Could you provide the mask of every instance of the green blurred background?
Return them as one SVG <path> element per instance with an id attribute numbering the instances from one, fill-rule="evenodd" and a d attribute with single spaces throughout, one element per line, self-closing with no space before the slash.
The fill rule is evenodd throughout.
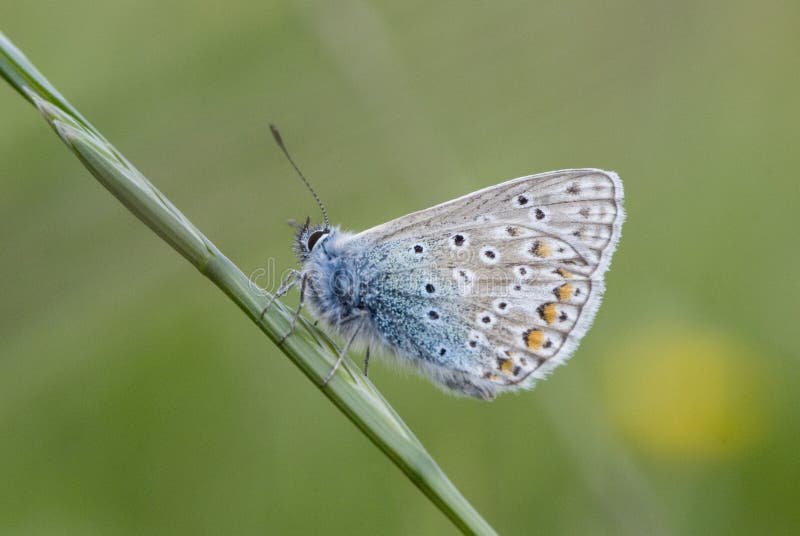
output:
<path id="1" fill-rule="evenodd" d="M 446 396 L 424 380 L 375 363 L 370 376 L 476 508 L 503 534 L 616 534 L 797 533 L 800 529 L 798 281 L 799 252 L 800 6 L 797 2 L 371 2 L 359 1 L 235 2 L 2 2 L 0 27 L 75 105 L 247 274 L 274 257 L 279 268 L 292 266 L 290 218 L 317 217 L 317 209 L 271 140 L 265 124 L 275 121 L 335 220 L 355 231 L 516 176 L 560 168 L 591 166 L 617 170 L 625 182 L 628 217 L 598 319 L 571 363 L 534 391 L 485 403 Z M 453 527 L 226 298 L 104 191 L 23 99 L 0 85 L 0 534 L 450 534 Z"/>

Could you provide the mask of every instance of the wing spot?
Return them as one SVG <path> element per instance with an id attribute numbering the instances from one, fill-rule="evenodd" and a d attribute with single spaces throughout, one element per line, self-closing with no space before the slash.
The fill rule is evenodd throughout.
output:
<path id="1" fill-rule="evenodd" d="M 476 348 L 482 341 L 485 342 L 485 340 L 480 332 L 472 330 L 470 334 L 468 339 L 467 344 L 470 348 Z"/>
<path id="2" fill-rule="evenodd" d="M 432 320 L 436 320 L 440 318 L 440 316 L 438 312 L 434 310 L 430 310 L 428 313 L 428 317 Z"/>
<path id="3" fill-rule="evenodd" d="M 424 249 L 422 245 L 417 244 L 417 245 L 414 246 L 414 252 L 418 254 L 422 253 Z"/>
<path id="4" fill-rule="evenodd" d="M 435 292 L 435 288 L 431 283 L 427 283 L 425 286 L 425 288 L 426 292 L 430 293 L 434 293 Z"/>
<path id="5" fill-rule="evenodd" d="M 498 369 L 505 374 L 511 373 L 513 369 L 514 365 L 512 359 L 498 358 L 497 361 Z"/>
<path id="6" fill-rule="evenodd" d="M 481 249 L 481 261 L 488 264 L 492 265 L 497 263 L 500 258 L 500 254 L 496 250 L 491 247 L 485 247 Z"/>
<path id="7" fill-rule="evenodd" d="M 565 301 L 570 299 L 575 293 L 575 288 L 571 286 L 568 282 L 562 285 L 553 289 L 553 293 L 559 301 Z"/>
<path id="8" fill-rule="evenodd" d="M 545 337 L 544 332 L 538 329 L 531 329 L 523 333 L 523 341 L 526 346 L 529 350 L 536 351 L 540 350 L 544 341 Z"/>
<path id="9" fill-rule="evenodd" d="M 508 313 L 509 304 L 504 298 L 500 298 L 493 301 L 493 309 L 502 316 Z"/>
<path id="10" fill-rule="evenodd" d="M 442 347 L 441 349 L 440 347 L 439 354 L 440 356 L 444 356 L 446 353 L 446 348 Z"/>
<path id="11" fill-rule="evenodd" d="M 461 234 L 457 234 L 452 237 L 453 241 L 453 245 L 457 246 L 455 247 L 460 247 L 464 245 L 466 241 L 465 236 Z"/>
<path id="12" fill-rule="evenodd" d="M 480 312 L 476 317 L 476 323 L 483 324 L 489 327 L 493 326 L 495 322 L 495 317 L 489 312 Z"/>
<path id="13" fill-rule="evenodd" d="M 542 258 L 548 257 L 552 254 L 552 250 L 551 246 L 547 243 L 542 241 L 537 240 L 533 242 L 533 243 L 529 251 L 532 255 Z"/>
<path id="14" fill-rule="evenodd" d="M 559 318 L 559 321 L 563 322 L 569 319 L 568 315 L 564 312 L 562 311 L 558 318 Z"/>
<path id="15" fill-rule="evenodd" d="M 473 280 L 474 274 L 465 269 L 461 268 L 462 269 L 455 269 L 453 273 L 453 277 L 457 280 L 461 282 L 466 285 L 470 285 Z"/>
<path id="16" fill-rule="evenodd" d="M 546 303 L 541 305 L 537 308 L 537 312 L 542 320 L 544 320 L 549 326 L 555 321 L 557 314 L 556 308 L 554 303 Z"/>
<path id="17" fill-rule="evenodd" d="M 527 205 L 527 204 L 529 201 L 529 200 L 526 196 L 522 195 L 519 195 L 517 198 L 517 202 L 522 206 Z"/>
<path id="18" fill-rule="evenodd" d="M 553 346 L 553 344 L 552 340 L 548 339 L 544 342 L 543 347 L 545 348 L 549 348 Z"/>
<path id="19" fill-rule="evenodd" d="M 540 208 L 536 208 L 534 214 L 535 212 L 535 217 L 537 220 L 541 220 L 545 218 L 545 214 Z"/>
<path id="20" fill-rule="evenodd" d="M 556 274 L 566 279 L 569 279 L 573 277 L 573 274 L 563 268 L 559 268 L 555 270 L 554 269 L 552 273 Z"/>
<path id="21" fill-rule="evenodd" d="M 515 227 L 511 226 L 507 226 L 509 227 L 506 227 L 506 231 L 509 236 L 515 237 L 519 235 L 519 229 Z"/>
<path id="22" fill-rule="evenodd" d="M 581 191 L 579 186 L 578 183 L 573 183 L 573 184 L 569 186 L 566 190 L 567 193 L 573 195 L 578 195 Z"/>

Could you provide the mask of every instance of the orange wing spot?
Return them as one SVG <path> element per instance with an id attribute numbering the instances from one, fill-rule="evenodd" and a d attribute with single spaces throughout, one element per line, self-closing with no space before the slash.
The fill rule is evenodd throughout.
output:
<path id="1" fill-rule="evenodd" d="M 553 323 L 557 316 L 557 312 L 556 307 L 554 303 L 547 303 L 541 305 L 536 309 L 542 319 L 549 325 Z"/>
<path id="2" fill-rule="evenodd" d="M 568 300 L 574 295 L 575 289 L 569 283 L 565 283 L 565 284 L 555 289 L 554 292 L 559 301 L 564 301 Z"/>
<path id="3" fill-rule="evenodd" d="M 566 279 L 569 279 L 573 277 L 573 274 L 563 268 L 558 268 L 556 271 L 557 274 Z"/>
<path id="4" fill-rule="evenodd" d="M 548 243 L 537 240 L 533 244 L 530 251 L 534 255 L 543 258 L 549 257 L 552 253 L 552 248 Z"/>
<path id="5" fill-rule="evenodd" d="M 511 373 L 514 367 L 513 361 L 509 359 L 503 359 L 499 361 L 499 370 L 505 374 Z"/>
<path id="6" fill-rule="evenodd" d="M 526 346 L 531 350 L 536 351 L 541 350 L 545 339 L 545 334 L 541 330 L 533 329 L 526 332 L 524 337 Z"/>

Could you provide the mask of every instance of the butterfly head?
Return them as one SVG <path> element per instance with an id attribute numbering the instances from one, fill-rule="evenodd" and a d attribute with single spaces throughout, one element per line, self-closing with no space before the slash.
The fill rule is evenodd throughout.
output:
<path id="1" fill-rule="evenodd" d="M 305 263 L 313 250 L 320 247 L 331 235 L 332 229 L 326 225 L 321 224 L 315 225 L 311 225 L 308 219 L 305 224 L 297 227 L 295 238 L 295 252 L 301 264 Z"/>

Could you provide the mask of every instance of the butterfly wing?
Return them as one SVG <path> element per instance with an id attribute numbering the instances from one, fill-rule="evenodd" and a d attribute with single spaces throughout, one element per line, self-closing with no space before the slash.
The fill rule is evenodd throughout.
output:
<path id="1" fill-rule="evenodd" d="M 377 328 L 391 347 L 419 360 L 415 364 L 448 388 L 474 396 L 491 398 L 496 392 L 528 387 L 570 357 L 593 321 L 604 290 L 603 277 L 617 243 L 624 218 L 622 185 L 616 174 L 594 168 L 551 172 L 515 179 L 397 219 L 358 234 L 353 239 L 371 244 L 383 268 L 383 280 L 376 290 L 378 311 L 388 320 Z"/>

